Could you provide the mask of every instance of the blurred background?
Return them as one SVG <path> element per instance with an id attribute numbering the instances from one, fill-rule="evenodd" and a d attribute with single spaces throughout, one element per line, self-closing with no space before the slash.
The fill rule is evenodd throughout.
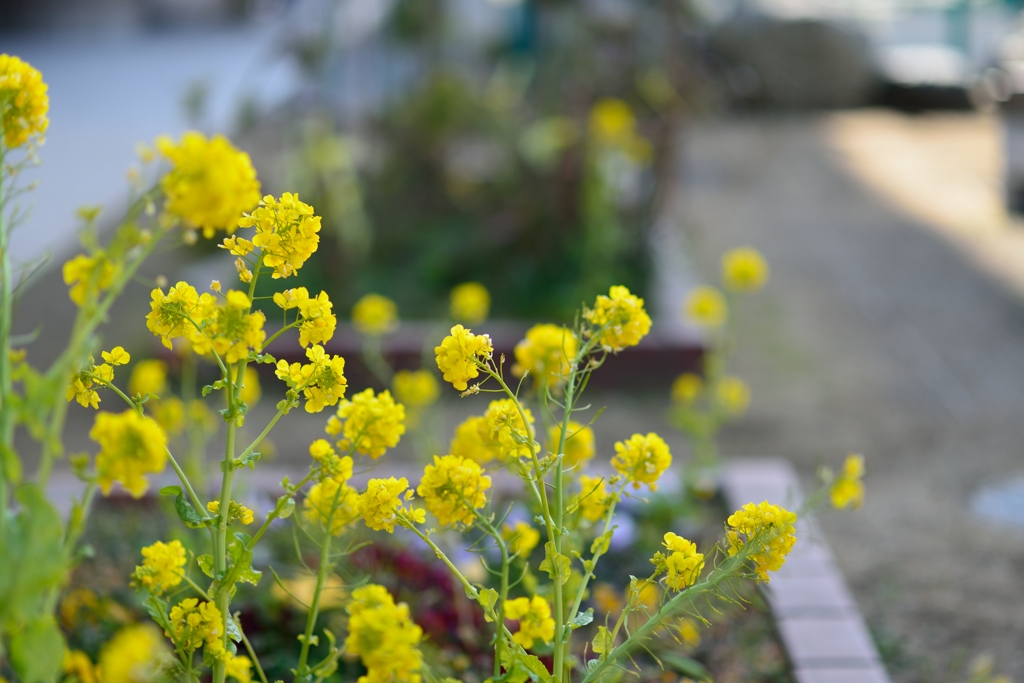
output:
<path id="1" fill-rule="evenodd" d="M 12 239 L 15 259 L 47 262 L 25 294 L 16 332 L 37 331 L 39 359 L 59 348 L 72 307 L 56 267 L 77 250 L 75 211 L 97 203 L 112 222 L 125 205 L 136 143 L 189 129 L 226 133 L 253 157 L 266 194 L 295 190 L 325 218 L 320 250 L 292 285 L 328 290 L 340 320 L 363 293 L 393 297 L 413 336 L 394 341 L 417 349 L 429 321 L 443 317 L 450 287 L 474 279 L 490 289 L 496 329 L 509 329 L 512 342 L 534 320 L 569 322 L 579 303 L 620 282 L 649 300 L 656 329 L 640 360 L 610 360 L 614 384 L 598 388 L 594 402 L 612 407 L 595 427 L 600 448 L 633 432 L 664 431 L 670 380 L 696 362 L 703 340 L 680 313 L 687 290 L 717 277 L 720 254 L 740 244 L 759 248 L 773 268 L 768 288 L 736 310 L 735 367 L 753 388 L 750 410 L 721 434 L 723 456 L 787 456 L 809 480 L 820 463 L 856 450 L 868 458 L 868 499 L 862 512 L 822 522 L 895 681 L 962 681 L 967 661 L 990 652 L 1000 669 L 1024 681 L 1024 310 L 1024 2 L 1004 0 L 0 0 L 0 51 L 18 55 L 40 69 L 50 86 L 51 120 L 28 221 Z M 147 277 L 234 282 L 232 259 L 203 241 L 188 251 L 166 251 L 152 262 Z M 140 357 L 160 353 L 142 322 L 150 286 L 141 282 L 113 315 L 105 335 Z M 281 462 L 298 462 L 322 421 L 297 421 L 274 439 Z M 453 399 L 443 403 L 447 428 L 475 408 Z M 69 428 L 83 439 L 92 415 L 80 410 Z M 678 458 L 688 457 L 681 435 L 667 436 Z"/>

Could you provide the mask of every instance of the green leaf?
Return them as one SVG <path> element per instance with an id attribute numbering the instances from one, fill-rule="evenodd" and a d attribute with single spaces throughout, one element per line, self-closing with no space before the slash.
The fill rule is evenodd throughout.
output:
<path id="1" fill-rule="evenodd" d="M 597 634 L 593 640 L 592 645 L 592 650 L 598 654 L 606 654 L 611 652 L 614 648 L 614 640 L 610 631 L 604 626 L 599 626 Z"/>
<path id="2" fill-rule="evenodd" d="M 291 496 L 287 496 L 287 499 L 281 508 L 277 518 L 282 519 L 287 519 L 293 514 L 295 507 L 295 499 Z"/>
<path id="3" fill-rule="evenodd" d="M 490 615 L 496 613 L 496 604 L 499 598 L 498 592 L 494 588 L 489 588 L 480 591 L 478 595 L 477 602 L 484 608 L 485 620 L 489 622 L 494 621 Z"/>
<path id="4" fill-rule="evenodd" d="M 579 612 L 572 621 L 571 624 L 573 630 L 589 624 L 594 620 L 594 613 L 593 608 L 589 608 L 584 612 Z"/>
<path id="5" fill-rule="evenodd" d="M 0 634 L 9 626 L 25 623 L 36 617 L 46 594 L 63 583 L 68 569 L 68 560 L 63 542 L 63 526 L 59 515 L 36 484 L 25 484 L 15 490 L 20 505 L 18 511 L 12 514 L 9 510 L 0 510 L 0 606 Z"/>
<path id="6" fill-rule="evenodd" d="M 591 547 L 591 554 L 593 555 L 598 553 L 603 554 L 607 553 L 610 547 L 610 542 L 614 532 L 617 527 L 613 527 L 613 528 L 593 540 Z"/>
<path id="7" fill-rule="evenodd" d="M 229 544 L 228 552 L 231 563 L 231 567 L 230 572 L 234 579 L 234 582 L 244 582 L 253 585 L 258 585 L 262 575 L 260 571 L 255 570 L 251 568 L 252 552 L 245 549 L 247 541 L 243 541 L 241 537 L 248 538 L 246 534 L 235 534 L 236 540 Z"/>
<path id="8" fill-rule="evenodd" d="M 47 615 L 32 620 L 11 638 L 10 651 L 10 660 L 22 683 L 48 683 L 56 678 L 61 670 L 65 645 L 63 637 L 53 616 Z"/>
<path id="9" fill-rule="evenodd" d="M 553 581 L 557 581 L 560 585 L 564 585 L 569 578 L 571 573 L 571 561 L 568 557 L 556 551 L 554 543 L 550 541 L 545 544 L 545 558 L 539 566 L 539 570 L 547 572 L 549 576 Z"/>
<path id="10" fill-rule="evenodd" d="M 183 492 L 181 486 L 173 485 L 164 487 L 159 490 L 159 495 L 164 496 L 180 496 Z"/>
<path id="11" fill-rule="evenodd" d="M 665 665 L 683 675 L 698 681 L 704 681 L 711 682 L 713 678 L 704 666 L 691 658 L 669 652 L 658 654 Z"/>
<path id="12" fill-rule="evenodd" d="M 234 463 L 235 469 L 247 466 L 251 469 L 255 469 L 255 462 L 261 458 L 261 452 L 253 451 L 240 458 L 235 458 Z"/>
<path id="13" fill-rule="evenodd" d="M 214 568 L 215 566 L 213 557 L 209 554 L 204 554 L 197 557 L 197 563 L 204 574 L 210 578 L 215 578 Z"/>
<path id="14" fill-rule="evenodd" d="M 185 497 L 183 493 L 179 493 L 175 500 L 175 508 L 179 517 L 188 528 L 200 528 L 205 526 L 204 518 L 194 508 Z"/>
<path id="15" fill-rule="evenodd" d="M 518 648 L 502 648 L 502 665 L 506 670 L 503 675 L 492 680 L 507 683 L 525 683 L 529 681 L 544 683 L 551 683 L 552 677 L 546 666 L 535 656 L 527 654 Z"/>
<path id="16" fill-rule="evenodd" d="M 229 638 L 235 642 L 241 642 L 242 638 L 241 629 L 230 614 L 226 620 L 226 628 Z"/>

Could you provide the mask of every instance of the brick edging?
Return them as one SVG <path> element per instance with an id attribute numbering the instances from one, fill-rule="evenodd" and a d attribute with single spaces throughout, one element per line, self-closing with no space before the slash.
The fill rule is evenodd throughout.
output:
<path id="1" fill-rule="evenodd" d="M 764 590 L 782 641 L 791 662 L 797 683 L 891 683 L 863 619 L 820 529 L 812 517 L 798 520 L 797 529 L 798 540 L 782 569 L 774 574 Z M 729 507 L 735 509 L 747 503 L 766 501 L 793 509 L 799 506 L 802 495 L 795 470 L 789 461 L 773 458 L 752 458 L 727 460 L 723 468 L 721 483 L 724 496 Z"/>

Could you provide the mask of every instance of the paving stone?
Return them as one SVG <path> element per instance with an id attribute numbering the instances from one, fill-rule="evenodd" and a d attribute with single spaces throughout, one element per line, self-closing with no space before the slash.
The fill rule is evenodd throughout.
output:
<path id="1" fill-rule="evenodd" d="M 794 673 L 797 683 L 889 683 L 889 677 L 879 665 L 866 668 L 807 668 L 797 669 Z"/>
<path id="2" fill-rule="evenodd" d="M 817 666 L 864 666 L 878 660 L 878 654 L 859 615 L 842 617 L 824 618 L 797 617 L 779 619 L 778 626 L 787 650 L 795 666 L 810 668 Z"/>
<path id="3" fill-rule="evenodd" d="M 817 577 L 809 577 L 775 576 L 765 589 L 773 611 L 779 618 L 789 618 L 801 616 L 829 617 L 856 614 L 856 604 L 844 581 L 833 572 L 829 572 Z"/>

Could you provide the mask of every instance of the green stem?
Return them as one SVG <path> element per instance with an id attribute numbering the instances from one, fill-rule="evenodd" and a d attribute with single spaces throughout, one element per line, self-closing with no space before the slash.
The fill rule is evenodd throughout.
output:
<path id="1" fill-rule="evenodd" d="M 236 618 L 236 623 L 239 627 L 239 632 L 243 643 L 255 668 L 260 679 L 261 683 L 269 683 L 267 677 L 255 652 L 250 642 L 241 626 L 240 621 Z"/>
<path id="2" fill-rule="evenodd" d="M 13 299 L 11 269 L 11 261 L 9 251 L 9 231 L 5 216 L 6 208 L 6 200 L 2 176 L 0 175 L 0 282 L 0 335 L 0 447 L 10 452 L 13 447 L 13 416 L 10 402 L 12 386 L 10 357 L 9 357 L 12 320 Z M 3 172 L 6 150 L 0 145 L 0 174 Z"/>
<path id="3" fill-rule="evenodd" d="M 318 616 L 321 595 L 330 567 L 329 557 L 331 541 L 330 526 L 330 519 L 327 525 L 328 529 L 321 549 L 320 564 L 318 568 L 316 583 L 304 634 L 297 669 L 297 679 L 302 680 L 307 677 L 306 668 L 314 630 Z"/>
<path id="4" fill-rule="evenodd" d="M 236 408 L 235 387 L 229 372 L 224 374 L 227 381 L 227 433 L 224 458 L 221 465 L 223 471 L 217 532 L 214 545 L 215 577 L 225 577 L 227 570 L 227 530 L 233 479 L 235 469 L 233 464 L 237 426 L 235 415 Z M 225 648 L 229 645 L 226 624 L 229 617 L 230 586 L 220 585 L 215 596 L 216 605 L 225 620 L 225 626 L 223 635 Z M 217 661 L 214 666 L 214 683 L 224 683 L 226 674 L 224 662 Z"/>
<path id="5" fill-rule="evenodd" d="M 368 335 L 364 337 L 363 348 L 363 358 L 367 367 L 378 381 L 386 388 L 390 388 L 394 371 L 384 358 L 381 349 L 381 337 Z"/>

